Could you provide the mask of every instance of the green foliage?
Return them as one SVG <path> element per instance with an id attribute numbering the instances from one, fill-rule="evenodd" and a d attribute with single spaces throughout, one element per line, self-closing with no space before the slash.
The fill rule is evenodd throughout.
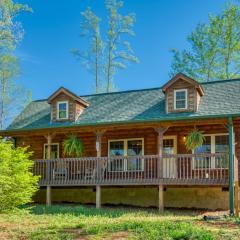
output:
<path id="1" fill-rule="evenodd" d="M 20 22 L 16 21 L 16 17 L 22 12 L 31 11 L 31 9 L 26 5 L 15 3 L 11 0 L 1 0 L 0 3 L 0 129 L 4 129 L 6 125 L 16 114 L 24 105 L 25 99 L 24 89 L 20 85 L 16 83 L 16 77 L 19 73 L 19 65 L 18 60 L 14 54 L 14 50 L 15 50 L 18 44 L 23 38 L 23 29 Z M 16 98 L 19 101 L 15 101 Z"/>
<path id="2" fill-rule="evenodd" d="M 64 154 L 73 157 L 80 157 L 82 156 L 84 151 L 84 147 L 82 142 L 81 139 L 77 138 L 77 136 L 72 134 L 63 142 Z"/>
<path id="3" fill-rule="evenodd" d="M 4 210 L 9 210 L 14 208 L 20 205 L 30 202 L 33 195 L 38 189 L 38 177 L 32 174 L 33 161 L 30 160 L 31 153 L 27 152 L 27 148 L 14 148 L 13 143 L 9 141 L 5 141 L 2 139 L 0 139 L 0 201 L 0 212 Z"/>
<path id="4" fill-rule="evenodd" d="M 227 4 L 225 9 L 217 15 L 209 15 L 209 23 L 202 24 L 198 24 L 194 31 L 187 37 L 187 39 L 190 45 L 190 50 L 185 49 L 181 51 L 174 49 L 170 51 L 173 53 L 172 68 L 170 74 L 172 76 L 179 72 L 182 72 L 199 81 L 209 81 L 219 79 L 228 79 L 240 77 L 240 56 L 239 52 L 240 48 L 240 6 L 232 4 Z"/>
<path id="5" fill-rule="evenodd" d="M 190 150 L 194 150 L 201 146 L 205 140 L 205 136 L 204 136 L 202 131 L 200 131 L 195 128 L 196 129 L 194 129 L 188 134 L 186 138 L 185 145 L 187 149 L 187 150 L 192 151 Z"/>

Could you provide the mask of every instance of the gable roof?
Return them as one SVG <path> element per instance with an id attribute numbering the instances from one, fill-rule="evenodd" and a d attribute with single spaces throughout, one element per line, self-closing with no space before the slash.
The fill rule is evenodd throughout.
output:
<path id="1" fill-rule="evenodd" d="M 69 90 L 63 87 L 61 87 L 53 93 L 48 99 L 48 103 L 51 103 L 53 99 L 54 99 L 61 93 L 63 93 L 70 97 L 74 100 L 78 102 L 84 106 L 87 107 L 89 106 L 89 103 Z"/>
<path id="2" fill-rule="evenodd" d="M 85 101 L 90 103 L 89 107 L 85 109 L 79 118 L 76 122 L 50 122 L 50 106 L 47 100 L 40 100 L 34 101 L 28 105 L 12 123 L 6 130 L 25 130 L 49 128 L 79 126 L 87 126 L 105 124 L 132 123 L 139 122 L 162 121 L 171 121 L 183 119 L 189 120 L 194 119 L 233 116 L 240 116 L 240 99 L 239 95 L 240 89 L 240 79 L 219 81 L 205 83 L 201 83 L 205 93 L 201 98 L 198 110 L 197 112 L 167 113 L 165 111 L 165 96 L 163 92 L 163 88 L 159 88 L 138 90 L 119 92 L 104 94 L 82 96 L 81 98 Z"/>
<path id="3" fill-rule="evenodd" d="M 182 73 L 179 73 L 177 74 L 162 87 L 163 92 L 165 93 L 168 88 L 173 85 L 173 84 L 181 79 L 187 82 L 192 85 L 196 88 L 200 95 L 201 96 L 205 95 L 204 94 L 204 91 L 200 83 L 193 79 Z"/>

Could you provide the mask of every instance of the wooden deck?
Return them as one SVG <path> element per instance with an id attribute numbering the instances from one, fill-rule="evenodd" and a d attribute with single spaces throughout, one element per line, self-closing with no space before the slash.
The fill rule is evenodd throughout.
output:
<path id="1" fill-rule="evenodd" d="M 219 185 L 223 186 L 228 185 L 229 176 L 228 165 L 228 154 L 178 154 L 176 155 L 166 155 L 161 158 L 157 155 L 145 156 L 121 157 L 104 157 L 82 158 L 69 158 L 50 160 L 35 160 L 34 165 L 34 174 L 40 176 L 39 182 L 40 186 L 83 186 L 106 185 L 157 185 L 161 184 L 170 185 Z"/>

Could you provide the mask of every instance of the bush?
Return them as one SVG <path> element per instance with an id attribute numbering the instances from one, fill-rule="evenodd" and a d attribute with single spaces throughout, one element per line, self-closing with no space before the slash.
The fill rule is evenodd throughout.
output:
<path id="1" fill-rule="evenodd" d="M 14 208 L 20 205 L 30 202 L 33 195 L 38 189 L 38 177 L 32 174 L 33 161 L 29 159 L 32 153 L 28 152 L 26 147 L 24 148 L 19 147 L 17 148 L 14 147 L 12 142 L 0 139 L 0 212 L 4 210 L 9 210 Z"/>

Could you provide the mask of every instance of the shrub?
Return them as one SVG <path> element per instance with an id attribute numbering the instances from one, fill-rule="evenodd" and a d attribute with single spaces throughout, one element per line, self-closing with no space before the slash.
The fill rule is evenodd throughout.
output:
<path id="1" fill-rule="evenodd" d="M 19 147 L 15 148 L 12 142 L 0 139 L 0 212 L 4 210 L 9 210 L 14 208 L 20 205 L 30 202 L 33 195 L 38 189 L 38 177 L 33 175 L 31 170 L 33 166 L 33 162 L 29 158 L 32 153 L 28 152 L 26 147 L 24 148 Z"/>

